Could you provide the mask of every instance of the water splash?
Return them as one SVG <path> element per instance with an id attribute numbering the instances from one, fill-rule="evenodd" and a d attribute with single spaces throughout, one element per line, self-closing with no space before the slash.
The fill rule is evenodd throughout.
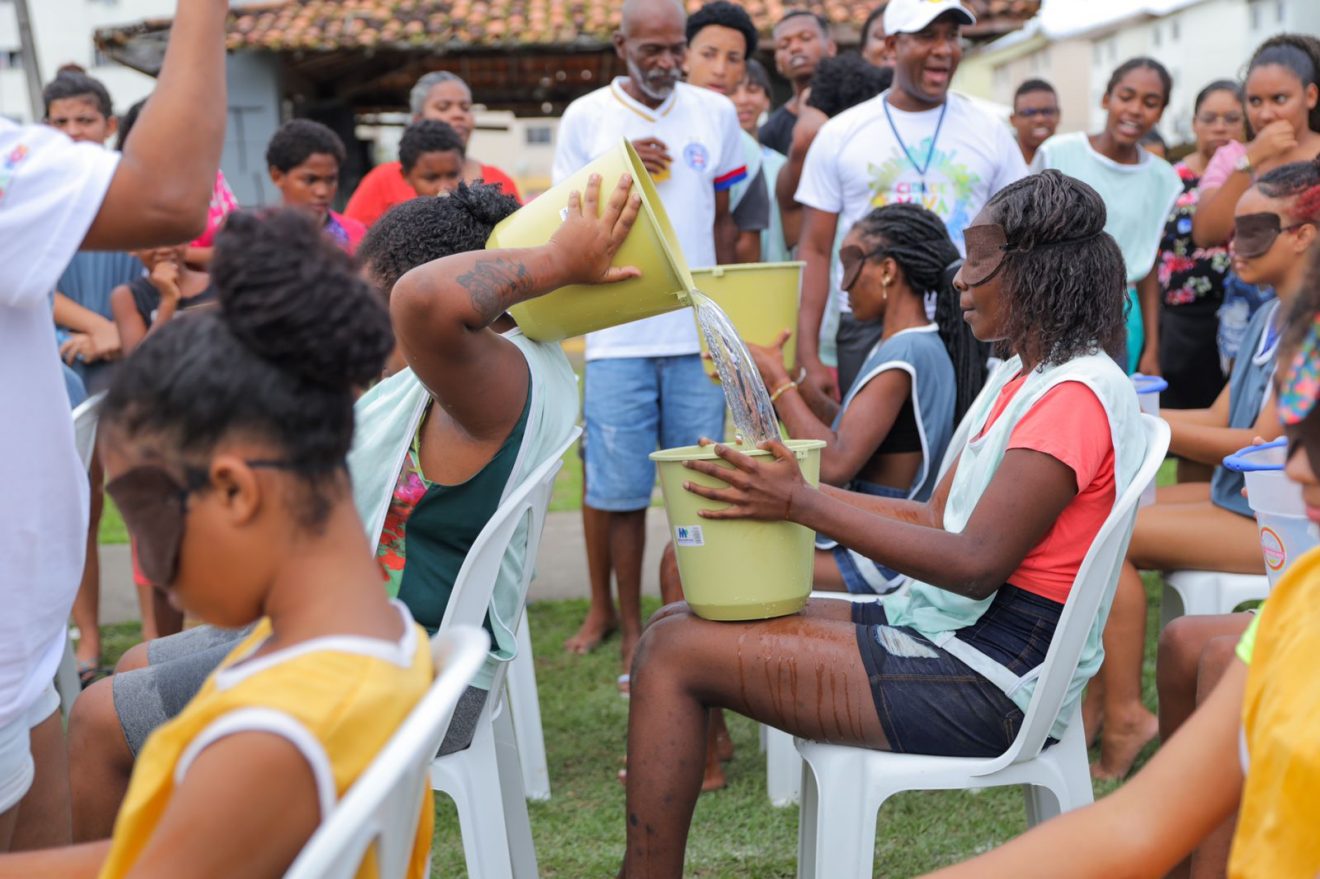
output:
<path id="1" fill-rule="evenodd" d="M 729 318 L 711 299 L 694 290 L 690 297 L 697 321 L 717 370 L 735 426 L 736 434 L 742 443 L 754 446 L 766 441 L 779 438 L 778 422 L 766 387 L 750 355 Z"/>

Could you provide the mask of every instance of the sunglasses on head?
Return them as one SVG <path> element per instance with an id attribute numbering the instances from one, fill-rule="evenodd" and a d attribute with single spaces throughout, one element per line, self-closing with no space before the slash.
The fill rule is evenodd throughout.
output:
<path id="1" fill-rule="evenodd" d="M 1268 212 L 1241 215 L 1236 217 L 1230 241 L 1236 254 L 1242 258 L 1253 259 L 1265 255 L 1273 246 L 1280 234 L 1293 231 L 1303 226 L 1314 224 L 1307 222 L 1296 223 L 1285 227 L 1277 214 Z"/>
<path id="2" fill-rule="evenodd" d="M 106 484 L 105 489 L 118 508 L 127 528 L 134 539 L 137 561 L 142 574 L 152 584 L 159 587 L 169 586 L 177 575 L 180 551 L 185 531 L 189 496 L 207 486 L 211 480 L 207 470 L 194 467 L 185 467 L 182 481 L 163 466 L 145 464 L 133 468 Z M 296 469 L 295 462 L 276 460 L 246 460 L 246 464 L 253 468 Z"/>

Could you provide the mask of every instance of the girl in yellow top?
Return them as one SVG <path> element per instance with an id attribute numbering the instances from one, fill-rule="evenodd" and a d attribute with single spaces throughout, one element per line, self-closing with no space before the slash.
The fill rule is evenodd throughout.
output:
<path id="1" fill-rule="evenodd" d="M 933 875 L 941 879 L 1000 877 L 1164 877 L 1215 827 L 1237 810 L 1238 820 L 1228 867 L 1229 879 L 1276 879 L 1320 876 L 1320 798 L 1320 684 L 1314 675 L 1320 659 L 1320 555 L 1320 548 L 1295 561 L 1239 645 L 1238 657 L 1207 700 L 1132 781 L 1098 803 L 1056 818 L 991 853 Z M 1277 408 L 1291 444 L 1286 473 L 1301 485 L 1309 519 L 1320 524 L 1320 333 L 1320 253 L 1312 253 L 1306 282 L 1295 304 L 1279 353 Z"/>
<path id="2" fill-rule="evenodd" d="M 340 252 L 306 218 L 289 211 L 264 216 L 233 214 L 218 241 L 212 272 L 221 307 L 181 316 L 150 337 L 120 366 L 103 405 L 100 430 L 108 487 L 134 536 L 143 573 L 183 609 L 216 626 L 237 628 L 262 619 L 181 714 L 147 740 L 110 841 L 0 857 L 0 877 L 282 877 L 312 832 L 424 694 L 432 678 L 428 641 L 404 608 L 387 599 L 355 508 L 345 461 L 352 439 L 354 390 L 378 376 L 393 345 L 388 313 Z M 427 794 L 421 812 L 412 876 L 425 876 L 433 807 Z M 370 861 L 358 876 L 375 877 Z"/>

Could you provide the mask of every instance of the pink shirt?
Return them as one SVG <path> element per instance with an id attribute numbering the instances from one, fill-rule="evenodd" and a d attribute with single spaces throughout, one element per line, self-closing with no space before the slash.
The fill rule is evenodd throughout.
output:
<path id="1" fill-rule="evenodd" d="M 206 231 L 190 245 L 194 247 L 204 248 L 213 246 L 215 237 L 227 216 L 239 208 L 236 198 L 228 185 L 222 171 L 218 170 L 208 211 Z"/>
<path id="2" fill-rule="evenodd" d="M 1246 147 L 1242 142 L 1230 141 L 1215 152 L 1200 179 L 1199 189 L 1202 193 L 1222 187 L 1230 176 L 1236 169 L 1236 164 L 1247 152 Z"/>
<path id="3" fill-rule="evenodd" d="M 1112 508 L 1116 497 L 1115 460 L 1108 417 L 1097 396 L 1083 383 L 1068 380 L 1049 390 L 1020 420 L 1011 434 L 1007 449 L 1028 449 L 1049 455 L 1074 470 L 1078 491 L 1040 542 L 1032 548 L 1008 581 L 1014 586 L 1059 603 L 1065 603 L 1085 555 Z M 1026 380 L 1024 375 L 1006 384 L 985 425 L 987 431 Z"/>

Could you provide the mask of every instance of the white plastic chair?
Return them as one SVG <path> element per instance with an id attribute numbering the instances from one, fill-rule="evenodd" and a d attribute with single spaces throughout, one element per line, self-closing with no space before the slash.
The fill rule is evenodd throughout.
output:
<path id="1" fill-rule="evenodd" d="M 513 730 L 519 756 L 525 793 L 529 800 L 549 801 L 551 793 L 533 654 L 527 615 L 525 613 L 517 629 L 517 654 L 510 664 L 506 680 L 507 696 L 512 716 Z"/>
<path id="2" fill-rule="evenodd" d="M 471 746 L 461 751 L 434 758 L 431 768 L 432 788 L 449 795 L 456 803 L 468 875 L 478 879 L 530 879 L 538 874 L 520 762 L 510 710 L 504 695 L 505 682 L 510 663 L 498 664 L 491 689 L 478 719 Z M 517 538 L 524 543 L 521 595 L 525 597 L 534 569 L 546 513 L 563 454 L 581 431 L 576 430 L 563 447 L 532 473 L 521 487 L 503 502 L 471 547 L 457 578 L 439 631 L 454 625 L 482 625 L 503 560 Z M 524 607 L 518 607 L 519 629 Z M 519 535 L 519 526 L 526 522 L 526 528 Z"/>
<path id="3" fill-rule="evenodd" d="M 96 440 L 99 412 L 105 393 L 103 392 L 89 398 L 72 411 L 76 451 L 85 470 L 90 468 Z M 71 639 L 66 636 L 63 655 L 56 672 L 55 685 L 60 695 L 62 713 L 67 718 L 81 689 L 76 660 Z"/>
<path id="4" fill-rule="evenodd" d="M 1228 614 L 1243 602 L 1264 599 L 1268 596 L 1269 586 L 1267 576 L 1203 571 L 1181 570 L 1165 573 L 1161 604 L 1161 626 L 1182 615 L 1205 615 Z"/>
<path id="5" fill-rule="evenodd" d="M 288 871 L 284 879 L 354 879 L 369 848 L 374 844 L 380 879 L 404 879 L 411 860 L 428 767 L 440 744 L 461 694 L 481 668 L 489 647 L 489 635 L 479 627 L 455 626 L 431 640 L 431 650 L 439 674 L 425 695 L 387 744 L 320 825 Z"/>
<path id="6" fill-rule="evenodd" d="M 1061 707 L 1088 633 L 1103 603 L 1113 592 L 1128 545 L 1140 495 L 1164 459 L 1169 439 L 1169 427 L 1160 419 L 1142 415 L 1147 445 L 1146 457 L 1135 478 L 1116 503 L 1089 550 L 1063 610 L 1020 731 L 1006 753 L 994 758 L 962 758 L 893 753 L 796 739 L 803 760 L 798 876 L 802 879 L 848 879 L 871 876 L 878 811 L 887 797 L 906 790 L 971 789 L 1023 784 L 1029 825 L 1092 802 L 1093 796 L 1079 708 L 1073 710 L 1064 739 L 1047 749 L 1043 747 Z"/>

